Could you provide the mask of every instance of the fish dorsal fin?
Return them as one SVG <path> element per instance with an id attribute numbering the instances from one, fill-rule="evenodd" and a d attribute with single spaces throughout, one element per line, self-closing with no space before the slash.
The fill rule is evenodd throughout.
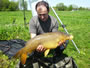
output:
<path id="1" fill-rule="evenodd" d="M 46 57 L 48 54 L 50 50 L 51 49 L 47 49 L 46 51 L 45 49 L 44 56 Z"/>
<path id="2" fill-rule="evenodd" d="M 20 59 L 22 64 L 25 64 L 27 56 L 27 55 L 28 54 L 24 53 L 22 54 Z"/>

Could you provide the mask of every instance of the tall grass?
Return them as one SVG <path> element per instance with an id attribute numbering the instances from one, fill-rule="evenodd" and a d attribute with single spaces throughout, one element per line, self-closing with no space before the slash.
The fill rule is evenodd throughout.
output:
<path id="1" fill-rule="evenodd" d="M 29 25 L 25 25 L 28 27 L 25 28 L 24 22 L 24 18 L 23 11 L 15 11 L 13 12 L 0 12 L 0 40 L 4 40 L 17 39 L 21 39 L 26 40 L 30 39 L 29 31 L 28 26 Z M 26 23 L 29 23 L 29 21 L 31 17 L 32 16 L 30 11 L 27 11 L 26 14 Z"/>

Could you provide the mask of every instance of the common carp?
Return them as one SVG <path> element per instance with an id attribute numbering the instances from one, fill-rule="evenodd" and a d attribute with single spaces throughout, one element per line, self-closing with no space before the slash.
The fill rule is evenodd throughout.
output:
<path id="1" fill-rule="evenodd" d="M 27 42 L 25 45 L 25 47 L 24 47 L 17 52 L 14 56 L 14 58 L 20 58 L 21 63 L 24 64 L 25 64 L 27 57 L 27 55 L 32 53 L 32 52 L 36 50 L 34 49 L 36 49 L 38 45 L 43 45 L 44 49 L 45 47 L 46 49 L 44 53 L 44 56 L 47 56 L 51 48 L 52 49 L 57 48 L 60 41 L 61 42 L 68 40 L 72 40 L 73 36 L 62 32 L 50 32 L 48 33 L 44 33 L 36 36 L 28 41 Z"/>

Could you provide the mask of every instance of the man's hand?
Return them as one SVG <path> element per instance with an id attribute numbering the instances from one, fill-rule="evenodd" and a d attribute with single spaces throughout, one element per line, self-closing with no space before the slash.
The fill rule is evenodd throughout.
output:
<path id="1" fill-rule="evenodd" d="M 38 52 L 43 52 L 47 49 L 42 46 L 44 45 L 39 45 L 36 50 Z M 66 42 L 64 40 L 63 42 L 59 42 L 58 45 L 59 46 L 60 46 Z"/>
<path id="2" fill-rule="evenodd" d="M 39 45 L 36 50 L 38 52 L 43 52 L 47 49 L 42 46 L 44 45 Z"/>
<path id="3" fill-rule="evenodd" d="M 63 45 L 65 42 L 64 40 L 63 42 L 59 42 L 58 45 L 59 46 Z"/>

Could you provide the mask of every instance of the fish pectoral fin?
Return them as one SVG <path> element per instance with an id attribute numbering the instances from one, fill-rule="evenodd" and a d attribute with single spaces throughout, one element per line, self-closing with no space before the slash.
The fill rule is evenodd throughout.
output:
<path id="1" fill-rule="evenodd" d="M 22 54 L 20 59 L 22 64 L 25 64 L 27 56 L 27 55 L 28 54 L 24 53 Z"/>
<path id="2" fill-rule="evenodd" d="M 48 54 L 50 50 L 51 49 L 47 49 L 46 51 L 45 49 L 44 56 L 46 57 Z"/>

